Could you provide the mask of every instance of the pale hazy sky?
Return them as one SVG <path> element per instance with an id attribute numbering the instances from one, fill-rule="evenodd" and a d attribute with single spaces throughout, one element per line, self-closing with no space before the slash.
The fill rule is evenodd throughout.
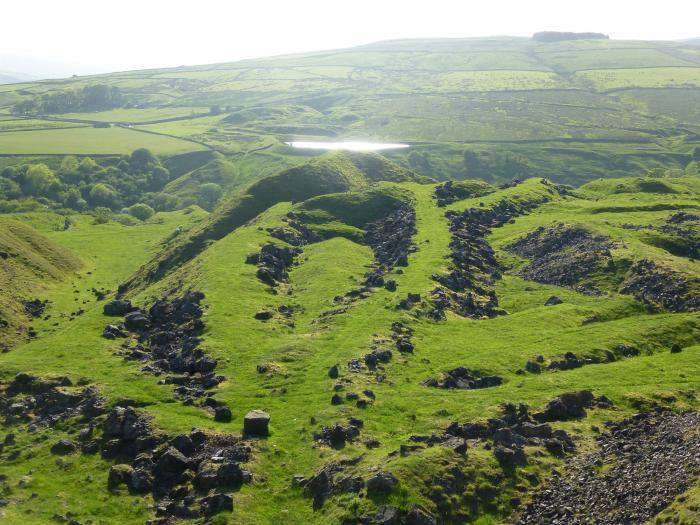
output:
<path id="1" fill-rule="evenodd" d="M 700 37 L 700 0 L 421 0 L 324 0 L 186 0 L 1 0 L 0 13 L 3 23 L 0 32 L 0 69 L 50 76 L 220 62 L 271 55 L 344 47 L 388 39 L 426 37 L 465 37 L 499 35 L 528 36 L 536 31 L 547 30 L 604 32 L 617 39 L 675 39 Z"/>

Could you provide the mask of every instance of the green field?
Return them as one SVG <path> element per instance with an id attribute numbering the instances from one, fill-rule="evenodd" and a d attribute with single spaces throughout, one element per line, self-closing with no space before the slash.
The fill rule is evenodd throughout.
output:
<path id="1" fill-rule="evenodd" d="M 144 133 L 128 129 L 117 128 L 99 129 L 88 127 L 67 129 L 42 130 L 27 132 L 9 132 L 0 134 L 0 154 L 31 154 L 35 155 L 78 154 L 117 154 L 128 153 L 140 147 L 146 147 L 159 154 L 169 155 L 206 149 L 205 147 L 176 138 Z"/>

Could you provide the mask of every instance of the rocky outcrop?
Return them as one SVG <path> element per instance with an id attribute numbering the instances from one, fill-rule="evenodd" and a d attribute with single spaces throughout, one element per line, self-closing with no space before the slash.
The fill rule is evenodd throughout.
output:
<path id="1" fill-rule="evenodd" d="M 266 244 L 261 249 L 259 253 L 247 257 L 246 262 L 250 264 L 257 264 L 258 268 L 256 274 L 259 280 L 273 288 L 282 283 L 288 282 L 288 271 L 295 263 L 295 259 L 301 252 L 301 248 L 291 247 L 280 247 L 273 244 Z"/>
<path id="2" fill-rule="evenodd" d="M 372 248 L 375 259 L 371 271 L 365 274 L 365 285 L 371 287 L 381 287 L 387 285 L 383 276 L 397 266 L 408 266 L 408 255 L 417 248 L 411 241 L 416 232 L 416 216 L 415 211 L 409 203 L 401 203 L 390 213 L 384 217 L 366 225 L 366 231 L 363 242 Z"/>
<path id="3" fill-rule="evenodd" d="M 648 259 L 642 259 L 633 264 L 629 271 L 627 278 L 621 288 L 619 292 L 632 295 L 653 310 L 665 310 L 673 312 L 692 312 L 700 310 L 700 279 L 687 277 L 669 268 L 663 267 Z"/>
<path id="4" fill-rule="evenodd" d="M 436 201 L 438 207 L 444 207 L 459 200 L 470 198 L 477 198 L 492 193 L 493 189 L 484 189 L 481 191 L 470 191 L 458 186 L 457 187 L 453 181 L 448 181 L 435 187 L 434 193 Z M 484 186 L 489 187 L 485 183 Z"/>
<path id="5" fill-rule="evenodd" d="M 0 396 L 0 414 L 4 415 L 4 425 L 11 425 L 21 423 L 26 423 L 35 429 L 41 427 L 53 427 L 59 422 L 70 418 L 82 416 L 91 419 L 101 414 L 105 411 L 104 401 L 93 387 L 75 388 L 68 377 L 63 377 L 52 379 L 40 379 L 28 373 L 19 372 L 7 386 Z"/>
<path id="6" fill-rule="evenodd" d="M 611 250 L 615 245 L 608 237 L 593 234 L 582 228 L 559 224 L 546 228 L 540 227 L 504 249 L 532 261 L 518 273 L 523 278 L 541 283 L 572 287 L 578 284 L 581 280 L 595 272 L 612 260 Z M 577 288 L 583 293 L 594 294 L 600 293 L 596 288 L 589 285 Z"/>
<path id="7" fill-rule="evenodd" d="M 103 425 L 103 437 L 100 448 L 103 457 L 122 461 L 110 468 L 107 487 L 113 490 L 124 484 L 131 493 L 151 493 L 156 503 L 156 516 L 167 518 L 197 518 L 210 516 L 222 511 L 232 511 L 232 497 L 223 492 L 251 481 L 252 476 L 242 465 L 250 460 L 251 447 L 239 438 L 224 434 L 212 434 L 196 429 L 187 434 L 171 437 L 157 433 L 152 429 L 150 417 L 131 408 L 118 406 L 111 411 Z"/>
<path id="8" fill-rule="evenodd" d="M 450 246 L 453 269 L 443 275 L 434 274 L 432 278 L 441 285 L 431 291 L 433 308 L 423 313 L 435 320 L 445 320 L 445 310 L 449 309 L 462 316 L 479 319 L 495 317 L 506 312 L 498 308 L 498 299 L 493 288 L 494 281 L 501 278 L 501 271 L 493 249 L 485 239 L 491 228 L 500 227 L 539 205 L 539 202 L 518 203 L 503 199 L 489 209 L 471 208 L 459 213 L 448 211 L 446 216 L 450 222 L 451 239 Z"/>
<path id="9" fill-rule="evenodd" d="M 696 412 L 677 413 L 660 410 L 656 412 L 639 414 L 622 422 L 608 424 L 608 431 L 598 438 L 599 451 L 569 461 L 564 475 L 555 477 L 538 493 L 515 522 L 520 525 L 548 523 L 574 525 L 593 523 L 604 525 L 627 523 L 645 523 L 670 504 L 676 496 L 684 492 L 696 481 L 700 466 L 700 415 Z"/>
<path id="10" fill-rule="evenodd" d="M 488 447 L 492 449 L 495 457 L 505 467 L 527 464 L 524 446 L 539 446 L 556 456 L 562 456 L 575 450 L 575 444 L 566 431 L 553 429 L 548 423 L 581 418 L 586 415 L 586 409 L 597 407 L 609 408 L 613 405 L 606 397 L 597 398 L 589 391 L 588 390 L 566 393 L 551 400 L 543 411 L 532 414 L 526 404 L 517 405 L 510 403 L 503 405 L 501 417 L 489 419 L 486 423 L 470 422 L 462 424 L 455 422 L 450 425 L 442 435 L 414 436 L 410 438 L 412 442 L 433 446 L 437 445 L 446 446 L 461 454 L 465 454 L 467 447 L 465 440 L 478 440 L 485 441 Z"/>
<path id="11" fill-rule="evenodd" d="M 314 439 L 317 445 L 328 446 L 334 448 L 341 448 L 345 446 L 346 442 L 350 442 L 354 441 L 359 437 L 361 429 L 363 425 L 363 421 L 355 418 L 350 418 L 347 425 L 336 424 L 331 426 L 323 426 L 320 431 L 314 433 Z"/>
<path id="12" fill-rule="evenodd" d="M 204 329 L 201 301 L 205 296 L 200 292 L 187 292 L 181 297 L 172 300 L 160 299 L 153 304 L 148 311 L 138 309 L 129 304 L 129 311 L 125 316 L 122 324 L 106 326 L 103 336 L 109 338 L 133 336 L 122 344 L 122 354 L 128 359 L 145 363 L 141 370 L 146 373 L 164 377 L 159 383 L 174 386 L 174 397 L 186 404 L 193 404 L 198 400 L 205 398 L 199 405 L 215 413 L 221 404 L 209 395 L 211 390 L 224 380 L 223 376 L 214 374 L 218 362 L 198 347 L 202 341 L 199 336 Z"/>
<path id="13" fill-rule="evenodd" d="M 357 494 L 361 492 L 365 486 L 365 481 L 362 477 L 353 475 L 346 472 L 348 468 L 357 464 L 362 457 L 362 455 L 352 459 L 345 459 L 328 463 L 312 476 L 308 479 L 301 475 L 295 475 L 293 481 L 297 485 L 303 487 L 305 494 L 313 499 L 313 505 L 314 509 L 318 509 L 322 507 L 326 500 L 331 496 L 350 493 Z"/>
<path id="14" fill-rule="evenodd" d="M 426 380 L 421 383 L 425 386 L 446 389 L 476 389 L 492 387 L 500 385 L 503 381 L 501 377 L 493 375 L 483 375 L 477 372 L 471 371 L 464 367 L 459 367 L 452 370 L 445 372 L 440 380 L 432 378 Z"/>

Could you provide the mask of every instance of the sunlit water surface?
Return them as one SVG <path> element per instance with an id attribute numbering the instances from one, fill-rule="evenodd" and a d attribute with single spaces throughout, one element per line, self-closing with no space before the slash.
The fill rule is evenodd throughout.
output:
<path id="1" fill-rule="evenodd" d="M 378 143 L 354 141 L 346 142 L 322 142 L 300 141 L 294 141 L 285 143 L 294 148 L 314 149 L 325 150 L 337 150 L 360 151 L 373 151 L 408 148 L 410 145 L 397 143 Z"/>

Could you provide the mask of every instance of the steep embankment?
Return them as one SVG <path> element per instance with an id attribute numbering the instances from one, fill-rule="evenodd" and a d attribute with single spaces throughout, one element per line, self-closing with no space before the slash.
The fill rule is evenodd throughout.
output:
<path id="1" fill-rule="evenodd" d="M 72 251 L 51 240 L 27 224 L 11 219 L 1 218 L 0 226 L 0 350 L 8 348 L 17 342 L 33 336 L 34 332 L 30 326 L 32 318 L 41 317 L 46 305 L 42 293 L 49 284 L 64 279 L 80 268 L 83 264 L 79 257 Z"/>

